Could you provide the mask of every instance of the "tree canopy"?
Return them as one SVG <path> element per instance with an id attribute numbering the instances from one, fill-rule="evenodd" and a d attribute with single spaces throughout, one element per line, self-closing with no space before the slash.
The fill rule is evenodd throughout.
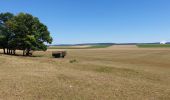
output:
<path id="1" fill-rule="evenodd" d="M 40 22 L 40 20 L 36 17 L 35 17 L 30 14 L 24 13 L 20 13 L 16 15 L 14 15 L 10 13 L 1 13 L 0 16 L 0 47 L 4 49 L 4 53 L 11 54 L 15 54 L 15 50 L 23 50 L 23 55 L 29 55 L 29 52 L 32 50 L 43 50 L 43 51 L 47 50 L 47 46 L 45 44 L 49 43 L 50 45 L 52 42 L 52 36 L 51 38 L 50 33 L 48 30 L 47 26 Z M 6 51 L 7 48 L 7 53 Z"/>

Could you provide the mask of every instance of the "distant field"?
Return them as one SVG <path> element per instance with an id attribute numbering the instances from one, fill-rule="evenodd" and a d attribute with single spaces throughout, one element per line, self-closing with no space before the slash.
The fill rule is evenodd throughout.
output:
<path id="1" fill-rule="evenodd" d="M 139 46 L 137 47 L 144 48 L 170 48 L 170 44 L 141 44 L 136 46 Z"/>
<path id="2" fill-rule="evenodd" d="M 113 45 L 88 45 L 86 46 L 51 46 L 47 48 L 50 49 L 89 49 L 100 48 L 104 48 L 112 46 Z"/>
<path id="3" fill-rule="evenodd" d="M 101 49 L 66 49 L 68 55 L 63 59 L 56 59 L 51 56 L 52 52 L 58 49 L 50 49 L 45 52 L 34 52 L 34 57 L 12 56 L 8 55 L 0 54 L 0 100 L 170 100 L 170 49 L 164 48 L 166 49 L 141 48 L 137 48 L 134 46 L 123 46 L 115 46 L 107 48 Z M 22 54 L 22 52 L 18 51 L 16 52 Z M 121 49 L 114 49 L 119 48 Z"/>

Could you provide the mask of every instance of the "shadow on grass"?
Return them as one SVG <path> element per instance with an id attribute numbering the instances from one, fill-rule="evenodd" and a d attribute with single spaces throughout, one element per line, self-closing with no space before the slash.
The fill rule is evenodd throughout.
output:
<path id="1" fill-rule="evenodd" d="M 27 55 L 23 56 L 22 54 L 14 54 L 16 55 L 9 54 L 5 54 L 1 52 L 0 51 L 0 55 L 6 55 L 13 56 L 26 57 L 45 57 L 42 55 L 33 55 L 25 56 Z"/>

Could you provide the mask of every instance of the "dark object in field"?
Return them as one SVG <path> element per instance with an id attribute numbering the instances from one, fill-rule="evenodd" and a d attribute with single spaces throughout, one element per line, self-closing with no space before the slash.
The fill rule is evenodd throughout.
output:
<path id="1" fill-rule="evenodd" d="M 66 51 L 54 51 L 53 53 L 52 51 L 52 56 L 55 58 L 64 58 L 66 55 Z"/>

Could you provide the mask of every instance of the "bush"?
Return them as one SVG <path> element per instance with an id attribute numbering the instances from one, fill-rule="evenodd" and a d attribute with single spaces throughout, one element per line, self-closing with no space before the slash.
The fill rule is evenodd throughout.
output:
<path id="1" fill-rule="evenodd" d="M 74 63 L 78 61 L 75 59 L 69 61 L 70 63 Z"/>

